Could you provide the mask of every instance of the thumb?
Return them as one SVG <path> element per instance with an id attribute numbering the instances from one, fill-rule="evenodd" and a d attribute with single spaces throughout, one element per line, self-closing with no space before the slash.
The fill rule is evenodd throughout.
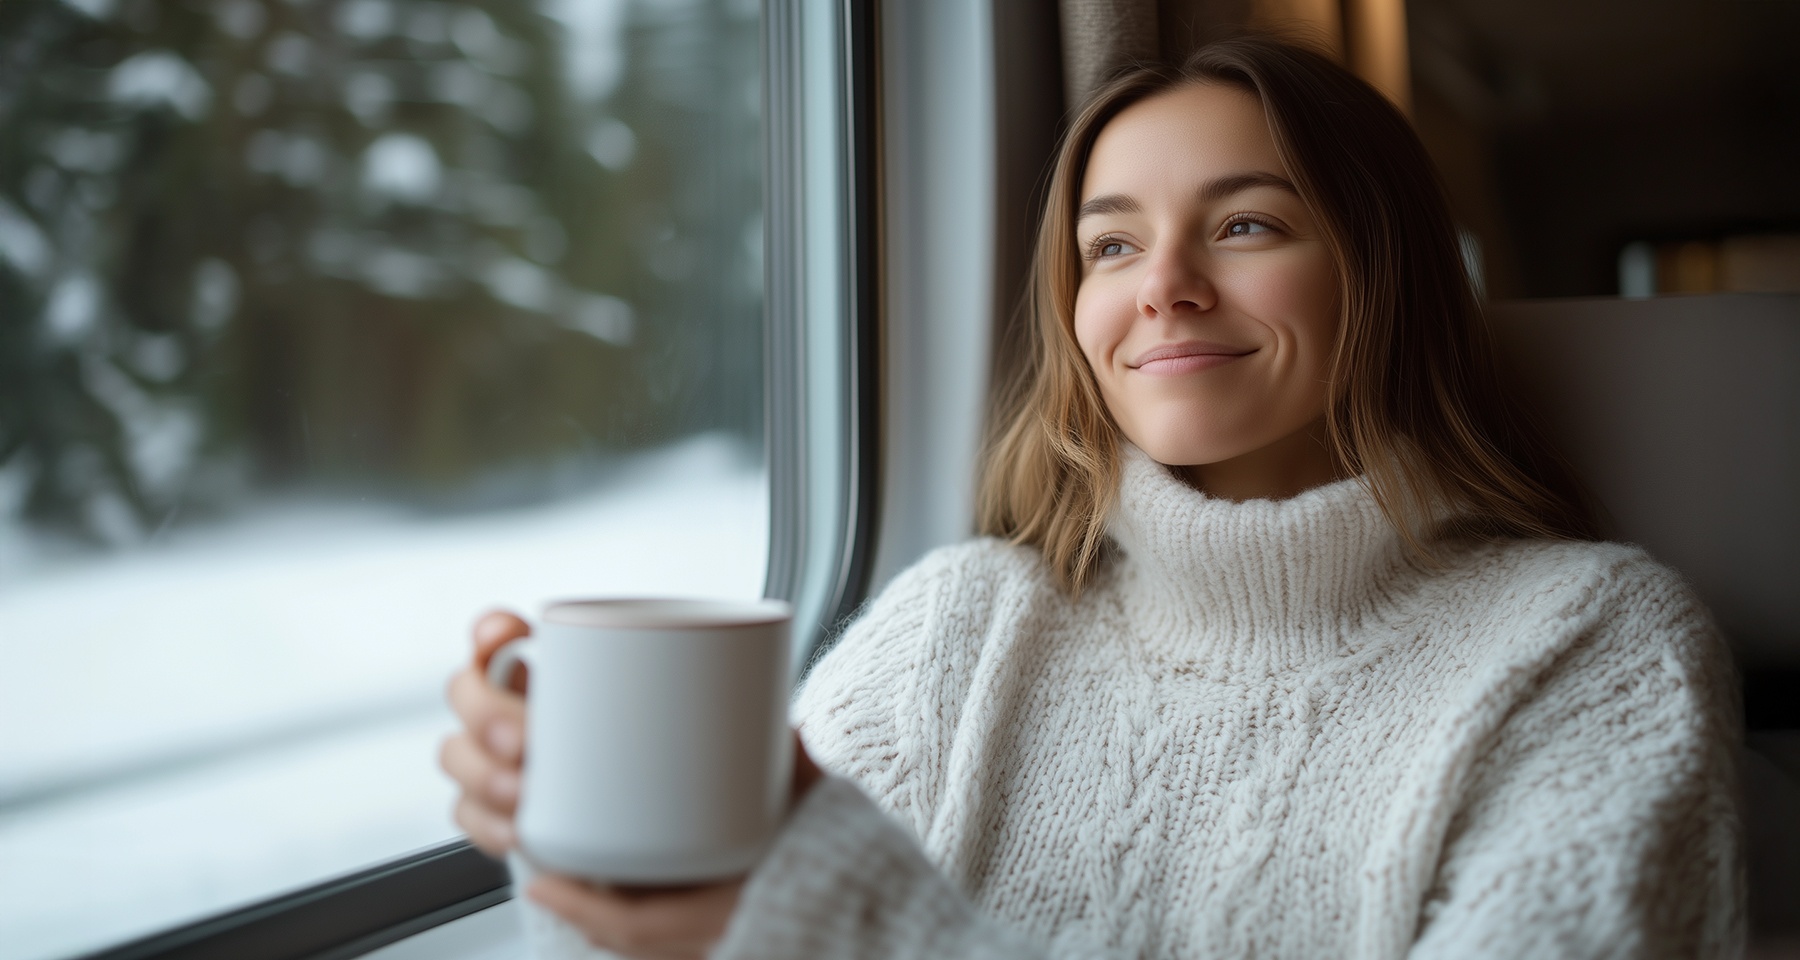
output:
<path id="1" fill-rule="evenodd" d="M 478 670 L 485 671 L 493 655 L 500 647 L 513 640 L 530 635 L 530 626 L 522 619 L 509 611 L 498 610 L 488 612 L 477 619 L 472 632 L 474 645 L 473 662 Z"/>

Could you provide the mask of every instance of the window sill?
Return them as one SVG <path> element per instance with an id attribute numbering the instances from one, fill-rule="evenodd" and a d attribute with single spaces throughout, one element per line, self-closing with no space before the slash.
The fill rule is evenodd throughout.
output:
<path id="1" fill-rule="evenodd" d="M 421 932 L 364 955 L 363 960 L 514 960 L 523 955 L 524 943 L 521 931 L 521 921 L 515 901 L 509 900 Z"/>

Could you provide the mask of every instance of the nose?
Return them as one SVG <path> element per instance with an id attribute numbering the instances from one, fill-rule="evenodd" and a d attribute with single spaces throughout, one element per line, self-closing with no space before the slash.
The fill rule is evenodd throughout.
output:
<path id="1" fill-rule="evenodd" d="M 1174 319 L 1187 314 L 1208 311 L 1217 305 L 1217 291 L 1202 264 L 1188 251 L 1177 245 L 1165 245 L 1148 256 L 1138 295 L 1138 310 L 1146 318 Z"/>

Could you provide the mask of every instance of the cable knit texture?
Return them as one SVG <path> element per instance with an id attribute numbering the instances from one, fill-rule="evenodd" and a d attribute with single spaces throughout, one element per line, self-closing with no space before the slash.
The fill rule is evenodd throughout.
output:
<path id="1" fill-rule="evenodd" d="M 794 706 L 807 746 L 834 777 L 808 795 L 751 881 L 716 958 L 1075 957 L 1389 958 L 1732 956 L 1741 942 L 1743 896 L 1730 748 L 1738 733 L 1729 657 L 1707 614 L 1677 577 L 1629 545 L 1528 542 L 1459 546 L 1429 569 L 1410 560 L 1360 481 L 1341 481 L 1281 502 L 1209 500 L 1136 451 L 1129 451 L 1111 532 L 1120 550 L 1096 584 L 1076 601 L 1059 592 L 1036 552 L 988 539 L 936 551 L 895 580 L 813 670 Z"/>

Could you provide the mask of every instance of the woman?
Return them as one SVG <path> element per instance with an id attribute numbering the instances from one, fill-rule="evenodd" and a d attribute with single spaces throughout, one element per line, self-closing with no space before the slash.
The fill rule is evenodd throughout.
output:
<path id="1" fill-rule="evenodd" d="M 1036 357 L 983 476 L 980 540 L 935 552 L 895 580 L 813 670 L 795 703 L 803 745 L 831 777 L 803 763 L 794 815 L 769 856 L 744 882 L 648 895 L 541 879 L 529 895 L 596 943 L 634 956 L 1353 957 L 1718 956 L 1738 949 L 1743 904 L 1729 746 L 1738 734 L 1730 664 L 1710 619 L 1677 578 L 1634 548 L 1593 542 L 1594 525 L 1555 458 L 1502 401 L 1448 216 L 1428 161 L 1405 121 L 1373 90 L 1321 57 L 1271 41 L 1246 39 L 1211 45 L 1179 68 L 1141 67 L 1105 87 L 1075 120 L 1058 158 L 1035 265 Z M 451 693 L 471 732 L 504 731 L 489 747 L 470 732 L 449 741 L 443 762 L 465 789 L 458 820 L 485 850 L 507 849 L 521 713 L 466 672 Z M 477 628 L 483 650 L 523 630 L 514 618 L 490 617 Z"/>

